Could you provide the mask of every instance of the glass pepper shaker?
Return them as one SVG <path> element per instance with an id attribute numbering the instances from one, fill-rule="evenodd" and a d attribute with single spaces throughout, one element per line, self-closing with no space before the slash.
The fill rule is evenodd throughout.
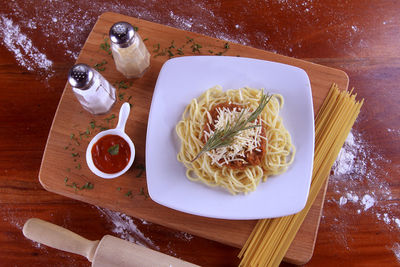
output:
<path id="1" fill-rule="evenodd" d="M 138 78 L 142 76 L 146 72 L 150 65 L 150 54 L 142 40 L 140 36 L 134 29 L 132 25 L 126 22 L 117 22 L 110 28 L 109 35 L 111 42 L 111 48 L 116 67 L 118 71 L 122 73 L 125 77 L 129 78 Z"/>
<path id="2" fill-rule="evenodd" d="M 89 66 L 85 64 L 77 64 L 71 68 L 68 75 L 68 81 L 72 87 L 73 92 L 85 110 L 86 110 L 93 114 L 102 114 L 106 113 L 111 109 L 114 104 L 116 100 L 116 89 L 99 73 L 95 70 Z"/>

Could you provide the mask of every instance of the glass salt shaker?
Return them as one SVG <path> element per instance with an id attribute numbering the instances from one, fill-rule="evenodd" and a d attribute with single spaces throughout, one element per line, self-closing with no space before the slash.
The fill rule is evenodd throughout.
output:
<path id="1" fill-rule="evenodd" d="M 77 64 L 71 68 L 68 75 L 68 81 L 72 87 L 73 92 L 85 110 L 86 110 L 93 114 L 105 114 L 111 109 L 114 104 L 116 100 L 116 91 L 114 87 L 110 85 L 108 81 L 99 73 L 95 70 L 89 66 L 85 64 Z"/>
<path id="2" fill-rule="evenodd" d="M 110 28 L 109 35 L 111 42 L 111 48 L 116 67 L 118 71 L 122 73 L 125 77 L 129 78 L 138 78 L 142 76 L 146 72 L 150 65 L 150 54 L 142 40 L 140 36 L 134 29 L 132 25 L 126 22 L 117 22 Z"/>

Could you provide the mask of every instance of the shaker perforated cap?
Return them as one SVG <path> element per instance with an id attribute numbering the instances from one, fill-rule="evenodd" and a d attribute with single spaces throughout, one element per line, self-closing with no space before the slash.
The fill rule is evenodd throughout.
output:
<path id="1" fill-rule="evenodd" d="M 131 44 L 133 40 L 135 35 L 135 31 L 132 25 L 126 22 L 121 21 L 116 23 L 110 28 L 109 35 L 110 39 L 112 42 L 120 47 L 127 47 Z"/>
<path id="2" fill-rule="evenodd" d="M 87 88 L 91 83 L 93 79 L 94 73 L 92 69 L 92 68 L 85 64 L 81 63 L 73 66 L 70 70 L 68 76 L 68 81 L 72 87 L 74 87 L 80 89 L 87 89 Z"/>

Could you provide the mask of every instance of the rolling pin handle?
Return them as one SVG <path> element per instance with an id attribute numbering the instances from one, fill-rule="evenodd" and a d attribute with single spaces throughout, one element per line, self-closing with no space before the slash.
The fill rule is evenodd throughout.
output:
<path id="1" fill-rule="evenodd" d="M 99 240 L 93 241 L 86 239 L 80 236 L 75 233 L 64 228 L 48 222 L 35 218 L 31 218 L 24 224 L 23 231 L 24 236 L 33 241 L 46 245 L 50 247 L 69 252 L 81 255 L 85 257 L 92 263 L 94 255 L 99 243 Z"/>

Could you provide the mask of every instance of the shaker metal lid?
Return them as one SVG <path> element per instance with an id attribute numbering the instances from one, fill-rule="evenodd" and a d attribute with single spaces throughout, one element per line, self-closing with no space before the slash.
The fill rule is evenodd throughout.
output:
<path id="1" fill-rule="evenodd" d="M 85 64 L 81 63 L 73 66 L 70 70 L 68 76 L 68 81 L 72 87 L 74 87 L 80 89 L 87 89 L 84 87 L 88 87 L 88 85 L 92 82 L 94 74 L 92 68 Z"/>
<path id="2" fill-rule="evenodd" d="M 110 39 L 113 43 L 118 45 L 120 47 L 128 47 L 132 42 L 135 35 L 135 31 L 132 25 L 126 22 L 121 21 L 116 23 L 110 28 L 109 35 Z"/>

